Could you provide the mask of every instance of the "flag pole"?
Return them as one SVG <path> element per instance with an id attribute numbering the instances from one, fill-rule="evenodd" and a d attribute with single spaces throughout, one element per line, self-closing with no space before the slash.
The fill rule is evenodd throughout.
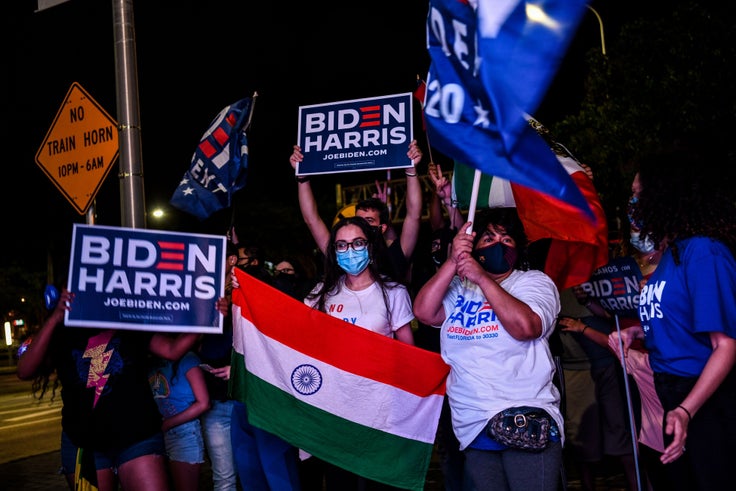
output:
<path id="1" fill-rule="evenodd" d="M 474 173 L 474 177 L 469 207 L 467 222 L 473 222 L 477 204 L 478 198 L 479 188 L 481 177 L 481 171 L 476 168 Z M 473 225 L 467 229 L 466 233 L 471 234 L 473 230 Z"/>
<path id="2" fill-rule="evenodd" d="M 257 91 L 254 91 L 251 102 L 251 107 L 250 107 L 247 121 L 244 127 L 244 130 L 247 130 L 250 126 L 254 109 L 256 101 L 258 95 Z"/>
<path id="3" fill-rule="evenodd" d="M 391 188 L 390 184 L 391 178 L 391 171 L 389 168 L 387 171 L 387 175 L 386 180 L 387 178 L 386 194 L 385 198 L 386 200 L 386 204 L 388 211 L 390 219 L 391 219 L 393 210 L 392 211 L 391 198 Z"/>
<path id="4" fill-rule="evenodd" d="M 633 454 L 637 481 L 637 490 L 642 491 L 642 487 L 640 478 L 638 448 L 638 441 L 633 411 L 633 405 L 631 398 L 628 376 L 624 354 L 623 340 L 622 340 L 618 314 L 614 315 L 619 344 L 619 353 L 621 364 L 623 368 L 624 381 L 629 419 L 631 434 Z"/>

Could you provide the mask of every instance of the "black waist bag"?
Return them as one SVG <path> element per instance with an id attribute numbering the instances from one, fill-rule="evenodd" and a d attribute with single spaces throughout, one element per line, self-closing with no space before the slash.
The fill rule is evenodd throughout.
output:
<path id="1" fill-rule="evenodd" d="M 544 409 L 527 406 L 507 408 L 496 415 L 488 422 L 486 429 L 488 436 L 509 447 L 530 451 L 541 451 L 547 447 L 550 439 L 550 431 L 552 424 L 552 418 Z"/>

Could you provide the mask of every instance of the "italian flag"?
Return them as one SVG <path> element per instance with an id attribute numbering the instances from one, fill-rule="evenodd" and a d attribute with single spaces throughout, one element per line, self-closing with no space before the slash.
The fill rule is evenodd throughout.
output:
<path id="1" fill-rule="evenodd" d="M 250 423 L 276 435 L 293 445 L 321 459 L 369 479 L 405 489 L 422 490 L 431 457 L 449 369 L 438 354 L 411 346 L 353 325 L 314 309 L 236 269 L 239 288 L 233 289 L 233 352 L 230 387 L 232 397 L 247 404 Z"/>

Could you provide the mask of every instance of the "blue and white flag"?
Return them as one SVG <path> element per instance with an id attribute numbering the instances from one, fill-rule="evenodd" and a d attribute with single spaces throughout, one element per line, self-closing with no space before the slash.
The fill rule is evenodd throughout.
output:
<path id="1" fill-rule="evenodd" d="M 172 205 L 203 220 L 219 210 L 230 206 L 233 193 L 243 188 L 246 181 L 248 158 L 248 148 L 246 132 L 251 115 L 254 99 L 248 97 L 228 106 L 221 110 L 202 137 L 192 157 L 190 168 L 185 173 L 170 201 Z"/>
<path id="2" fill-rule="evenodd" d="M 430 0 L 427 26 L 427 40 L 431 63 L 427 84 L 424 112 L 428 136 L 433 146 L 451 158 L 468 164 L 486 174 L 496 176 L 550 195 L 582 210 L 589 218 L 593 216 L 582 194 L 547 144 L 527 122 L 538 107 L 572 39 L 586 8 L 586 0 L 539 0 L 532 2 L 517 0 Z"/>

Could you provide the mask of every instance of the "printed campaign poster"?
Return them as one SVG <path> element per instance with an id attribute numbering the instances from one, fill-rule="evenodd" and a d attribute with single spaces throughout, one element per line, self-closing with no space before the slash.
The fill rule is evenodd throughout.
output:
<path id="1" fill-rule="evenodd" d="M 581 284 L 582 289 L 590 296 L 597 299 L 608 312 L 624 317 L 638 318 L 638 312 L 640 283 L 643 278 L 641 271 L 634 258 L 627 256 L 613 259 L 606 265 L 596 270 L 591 277 L 590 281 Z"/>
<path id="2" fill-rule="evenodd" d="M 76 295 L 70 310 L 65 313 L 65 324 L 69 326 L 170 332 L 222 333 L 223 317 L 215 308 L 217 299 L 224 296 L 226 240 L 224 236 L 179 233 L 164 231 L 76 224 L 73 231 L 68 283 L 67 288 Z"/>
<path id="3" fill-rule="evenodd" d="M 413 139 L 413 102 L 411 93 L 391 95 L 299 107 L 298 143 L 305 158 L 297 166 L 296 175 L 324 174 L 413 167 L 411 161 L 407 156 L 408 145 Z"/>

